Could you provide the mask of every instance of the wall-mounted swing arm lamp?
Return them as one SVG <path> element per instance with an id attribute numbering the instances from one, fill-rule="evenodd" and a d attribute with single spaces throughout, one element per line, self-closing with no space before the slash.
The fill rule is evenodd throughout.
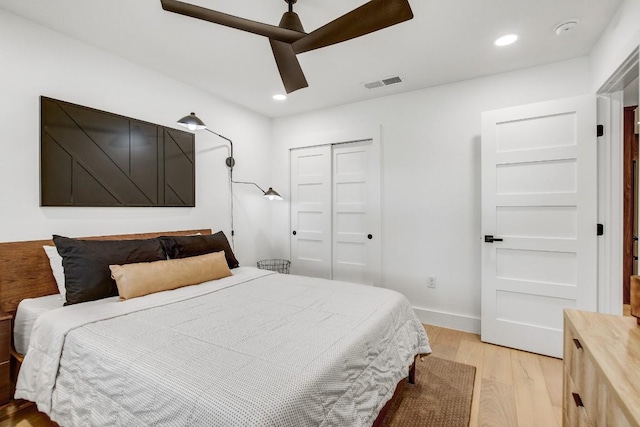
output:
<path id="1" fill-rule="evenodd" d="M 283 200 L 283 198 L 274 190 L 271 187 L 266 191 L 256 184 L 257 183 L 252 182 L 232 181 L 233 183 L 240 184 L 250 184 L 255 186 L 263 192 L 264 197 L 270 200 Z"/>
<path id="2" fill-rule="evenodd" d="M 270 187 L 267 191 L 263 190 L 260 186 L 253 182 L 235 181 L 233 179 L 233 168 L 235 165 L 235 159 L 233 153 L 233 142 L 228 138 L 209 129 L 204 122 L 193 113 L 178 120 L 178 124 L 182 125 L 190 130 L 205 130 L 229 142 L 230 146 L 230 156 L 225 161 L 225 163 L 230 170 L 231 182 L 235 184 L 248 184 L 253 185 L 262 191 L 264 197 L 270 200 L 283 200 L 283 198 L 274 190 Z"/>
<path id="3" fill-rule="evenodd" d="M 232 246 L 235 250 L 234 235 L 235 237 L 233 207 L 233 184 L 247 184 L 256 186 L 262 192 L 264 197 L 270 200 L 283 200 L 283 198 L 275 191 L 270 187 L 266 192 L 257 184 L 253 182 L 237 181 L 233 181 L 233 168 L 235 165 L 235 160 L 233 154 L 233 143 L 230 139 L 207 128 L 206 124 L 193 113 L 180 119 L 177 123 L 186 128 L 192 131 L 199 130 L 205 130 L 229 142 L 230 146 L 230 156 L 225 161 L 226 166 L 229 168 L 230 187 L 231 217 L 231 240 Z"/>
<path id="4" fill-rule="evenodd" d="M 235 160 L 233 154 L 233 142 L 228 138 L 213 131 L 208 128 L 204 122 L 200 119 L 192 112 L 191 114 L 180 119 L 177 123 L 182 126 L 192 131 L 199 130 L 205 130 L 229 142 L 230 146 L 230 157 L 227 158 L 225 162 L 228 167 L 232 169 L 235 164 Z"/>

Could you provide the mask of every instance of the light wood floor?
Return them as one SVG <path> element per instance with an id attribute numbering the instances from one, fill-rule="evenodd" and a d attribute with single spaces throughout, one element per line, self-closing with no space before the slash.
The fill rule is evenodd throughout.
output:
<path id="1" fill-rule="evenodd" d="M 482 343 L 477 335 L 433 326 L 425 325 L 430 339 L 434 356 L 476 366 L 477 370 L 473 397 L 470 427 L 481 426 L 497 426 L 513 427 L 520 426 L 545 427 L 562 426 L 562 360 L 551 358 L 493 345 Z M 20 410 L 8 418 L 6 412 L 3 420 L 0 412 L 0 427 L 16 426 L 21 427 L 48 427 L 53 425 L 45 415 L 39 413 L 32 407 Z"/>
<path id="2" fill-rule="evenodd" d="M 478 335 L 426 325 L 434 356 L 472 365 L 477 367 L 472 405 L 470 427 L 481 426 L 499 426 L 512 427 L 521 426 L 544 427 L 562 426 L 562 396 L 563 364 L 562 360 L 493 345 L 481 342 Z"/>

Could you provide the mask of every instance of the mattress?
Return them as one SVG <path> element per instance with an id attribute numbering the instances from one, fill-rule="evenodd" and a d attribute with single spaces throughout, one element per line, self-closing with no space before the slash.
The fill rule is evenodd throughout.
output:
<path id="1" fill-rule="evenodd" d="M 233 270 L 232 277 L 120 302 L 111 299 L 74 305 L 46 312 L 39 317 L 33 329 L 30 347 L 20 371 L 15 396 L 36 402 L 39 409 L 61 425 L 70 426 L 110 425 L 223 426 L 370 426 L 386 402 L 392 397 L 398 382 L 408 374 L 408 368 L 416 355 L 430 353 L 428 338 L 405 297 L 391 290 L 314 278 L 279 274 L 242 266 Z"/>
<path id="2" fill-rule="evenodd" d="M 14 347 L 17 352 L 23 355 L 27 353 L 31 332 L 36 321 L 40 315 L 46 312 L 63 307 L 64 301 L 60 294 L 55 294 L 42 297 L 25 299 L 21 301 L 17 309 L 15 318 L 13 335 L 14 339 Z"/>

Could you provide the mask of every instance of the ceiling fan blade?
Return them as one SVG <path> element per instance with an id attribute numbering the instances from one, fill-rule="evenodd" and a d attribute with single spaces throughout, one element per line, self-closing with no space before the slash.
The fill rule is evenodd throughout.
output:
<path id="1" fill-rule="evenodd" d="M 328 46 L 362 36 L 399 23 L 412 19 L 413 13 L 407 0 L 372 0 L 367 3 L 301 38 L 293 43 L 294 50 L 297 54 Z"/>
<path id="2" fill-rule="evenodd" d="M 295 53 L 290 43 L 286 43 L 276 40 L 270 39 L 271 46 L 286 92 L 290 93 L 302 88 L 308 87 L 308 84 Z"/>
<path id="3" fill-rule="evenodd" d="M 242 18 L 175 0 L 161 0 L 162 8 L 167 11 L 207 21 L 221 25 L 249 32 L 260 35 L 283 42 L 291 43 L 305 36 L 307 34 L 296 31 Z"/>

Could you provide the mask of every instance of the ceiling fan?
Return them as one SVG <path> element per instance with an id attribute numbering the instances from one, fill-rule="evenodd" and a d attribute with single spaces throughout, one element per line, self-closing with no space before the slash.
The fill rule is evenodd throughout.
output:
<path id="1" fill-rule="evenodd" d="M 284 0 L 288 5 L 288 11 L 284 13 L 278 26 L 263 23 L 234 16 L 176 0 L 161 0 L 163 9 L 172 12 L 268 37 L 286 92 L 289 93 L 308 86 L 307 82 L 296 55 L 302 53 L 339 43 L 377 31 L 414 18 L 408 0 L 372 0 L 323 26 L 309 33 L 305 32 L 299 17 L 292 9 L 297 0 Z"/>

